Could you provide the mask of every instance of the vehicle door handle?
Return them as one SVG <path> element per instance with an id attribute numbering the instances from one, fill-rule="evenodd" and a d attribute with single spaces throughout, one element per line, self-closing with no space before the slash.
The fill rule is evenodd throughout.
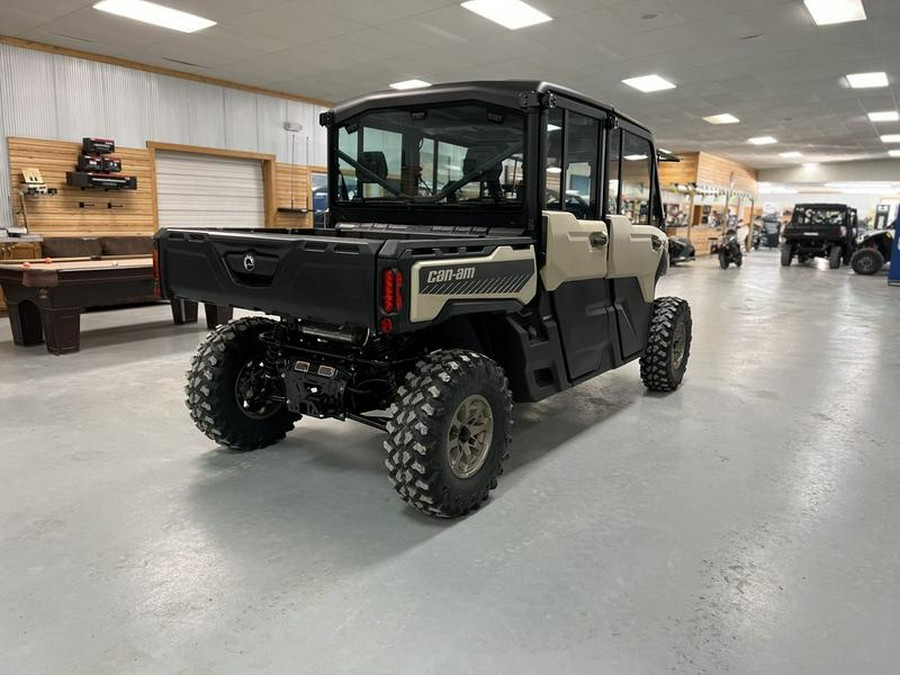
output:
<path id="1" fill-rule="evenodd" d="M 589 235 L 589 239 L 590 245 L 594 248 L 603 248 L 608 244 L 609 238 L 607 234 L 603 232 L 594 232 Z"/>

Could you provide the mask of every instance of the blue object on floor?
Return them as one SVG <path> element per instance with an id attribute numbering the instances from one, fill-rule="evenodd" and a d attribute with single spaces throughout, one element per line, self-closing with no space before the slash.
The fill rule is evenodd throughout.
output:
<path id="1" fill-rule="evenodd" d="M 894 238 L 892 243 L 894 250 L 892 251 L 888 282 L 891 285 L 895 285 L 900 286 L 900 212 L 893 223 L 894 231 Z"/>

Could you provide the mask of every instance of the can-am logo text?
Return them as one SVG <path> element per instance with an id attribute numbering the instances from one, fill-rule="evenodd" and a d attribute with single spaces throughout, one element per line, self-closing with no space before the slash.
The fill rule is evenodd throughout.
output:
<path id="1" fill-rule="evenodd" d="M 461 268 L 435 270 L 429 271 L 426 280 L 426 284 L 439 283 L 451 281 L 461 281 L 473 279 L 475 275 L 475 267 L 459 267 Z"/>

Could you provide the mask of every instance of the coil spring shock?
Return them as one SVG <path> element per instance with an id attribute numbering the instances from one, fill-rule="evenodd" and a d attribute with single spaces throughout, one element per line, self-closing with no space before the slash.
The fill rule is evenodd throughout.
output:
<path id="1" fill-rule="evenodd" d="M 278 361 L 282 355 L 281 346 L 287 339 L 289 332 L 289 328 L 286 321 L 280 320 L 274 327 L 268 337 L 268 345 L 264 362 L 266 376 L 275 379 L 279 379 L 278 365 Z"/>

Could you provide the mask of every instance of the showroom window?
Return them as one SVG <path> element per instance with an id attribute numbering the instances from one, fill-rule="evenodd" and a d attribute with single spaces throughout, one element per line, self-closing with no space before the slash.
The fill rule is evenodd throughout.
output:
<path id="1" fill-rule="evenodd" d="M 652 166 L 653 162 L 651 145 L 649 141 L 630 132 L 622 130 L 622 156 L 620 182 L 620 214 L 627 216 L 634 224 L 650 224 L 652 189 Z"/>

